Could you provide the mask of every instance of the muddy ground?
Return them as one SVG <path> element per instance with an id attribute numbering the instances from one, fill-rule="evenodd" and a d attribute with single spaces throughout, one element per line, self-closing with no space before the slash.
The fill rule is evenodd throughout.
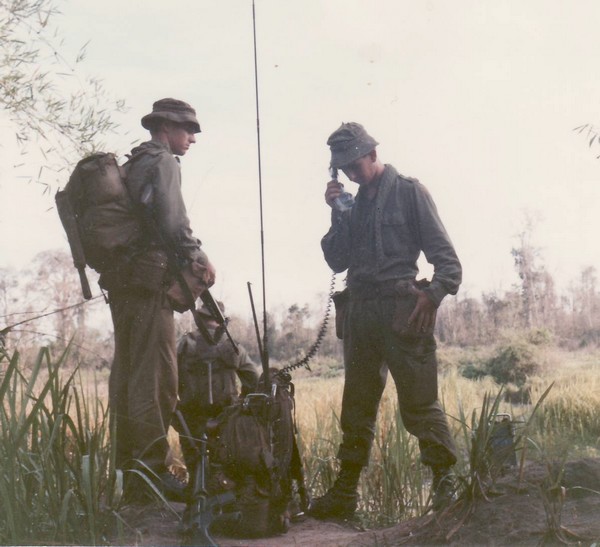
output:
<path id="1" fill-rule="evenodd" d="M 292 524 L 287 534 L 269 538 L 253 539 L 239 539 L 214 535 L 215 542 L 222 546 L 239 547 L 243 546 L 270 547 L 299 546 L 356 547 L 410 545 L 450 545 L 454 546 L 477 545 L 562 545 L 566 544 L 591 545 L 600 540 L 600 459 L 582 459 L 566 463 L 561 488 L 548 488 L 548 469 L 540 464 L 529 464 L 521 471 L 515 468 L 499 479 L 487 498 L 469 505 L 459 501 L 441 513 L 432 514 L 402 522 L 392 527 L 374 530 L 362 530 L 350 523 L 317 521 L 311 518 Z M 113 545 L 121 544 L 145 546 L 180 545 L 181 539 L 178 535 L 178 526 L 184 505 L 174 504 L 171 508 L 124 508 L 121 513 L 124 541 L 114 540 Z"/>

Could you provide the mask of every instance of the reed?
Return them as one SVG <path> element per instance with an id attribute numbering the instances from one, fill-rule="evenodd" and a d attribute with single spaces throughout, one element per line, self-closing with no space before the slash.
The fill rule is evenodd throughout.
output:
<path id="1" fill-rule="evenodd" d="M 61 375 L 61 369 L 66 361 L 66 352 L 53 361 L 48 349 L 41 349 L 32 366 L 21 369 L 18 351 L 11 355 L 2 350 L 0 354 L 1 379 L 0 388 L 0 544 L 35 544 L 76 543 L 95 544 L 102 542 L 107 515 L 118 497 L 120 482 L 112 467 L 108 439 L 109 428 L 106 407 L 101 398 L 88 396 L 82 385 L 76 382 L 81 379 L 78 369 Z"/>
<path id="2" fill-rule="evenodd" d="M 68 351 L 54 359 L 47 349 L 41 349 L 33 360 L 23 363 L 19 354 L 0 350 L 0 544 L 106 544 L 108 527 L 118 531 L 117 507 L 122 493 L 122 475 L 113 468 L 105 380 L 97 378 L 91 370 L 69 367 Z M 504 400 L 505 391 L 488 376 L 475 381 L 463 378 L 455 366 L 446 367 L 440 377 L 440 398 L 459 448 L 459 461 L 456 467 L 462 497 L 473 499 L 483 494 L 495 475 L 488 447 L 496 414 L 509 413 L 515 422 L 519 462 L 533 458 L 549 463 L 583 455 L 599 456 L 600 424 L 600 384 L 597 354 L 556 354 L 530 383 L 533 404 L 517 405 Z M 386 526 L 429 511 L 430 472 L 420 464 L 417 441 L 405 432 L 398 412 L 395 388 L 390 380 L 382 398 L 370 464 L 363 472 L 360 484 L 361 500 L 358 513 L 365 526 Z M 298 441 L 309 489 L 314 497 L 322 494 L 332 485 L 338 472 L 337 449 L 341 440 L 339 417 L 344 377 L 300 377 L 295 381 Z M 461 360 L 468 361 L 467 349 Z"/>
<path id="3" fill-rule="evenodd" d="M 600 408 L 599 372 L 597 362 L 583 355 L 569 355 L 572 361 L 565 367 L 547 367 L 531 380 L 532 404 L 513 404 L 505 399 L 506 390 L 489 377 L 473 380 L 462 377 L 457 368 L 448 368 L 440 377 L 440 398 L 458 446 L 459 460 L 455 468 L 461 497 L 472 500 L 482 496 L 493 483 L 501 469 L 498 463 L 493 461 L 490 442 L 497 414 L 508 414 L 513 423 L 518 460 L 564 458 L 565 437 L 572 457 L 594 454 L 598 456 Z M 397 405 L 394 383 L 389 380 L 380 407 L 375 440 L 369 465 L 361 475 L 359 515 L 366 526 L 382 526 L 425 513 L 429 508 L 430 470 L 420 465 L 417 442 L 403 428 Z M 336 454 L 341 438 L 338 417 L 344 380 L 340 377 L 316 380 L 305 378 L 296 381 L 298 426 L 301 434 L 301 455 L 305 465 L 307 481 L 314 496 L 322 495 L 333 483 L 338 469 Z"/>

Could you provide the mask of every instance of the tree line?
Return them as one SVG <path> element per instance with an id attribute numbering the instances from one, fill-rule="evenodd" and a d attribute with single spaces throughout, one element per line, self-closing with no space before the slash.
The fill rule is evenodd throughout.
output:
<path id="1" fill-rule="evenodd" d="M 600 293 L 597 270 L 593 265 L 584 268 L 565 293 L 558 293 L 553 278 L 544 265 L 540 252 L 531 242 L 532 225 L 527 225 L 518 237 L 518 245 L 511 250 L 519 282 L 503 293 L 492 292 L 484 293 L 478 298 L 460 295 L 446 298 L 438 311 L 436 330 L 438 341 L 443 345 L 466 347 L 491 346 L 508 333 L 525 332 L 542 342 L 551 341 L 567 349 L 600 346 Z M 18 348 L 21 352 L 36 352 L 41 345 L 47 345 L 56 352 L 61 352 L 70 344 L 71 354 L 78 363 L 99 368 L 109 367 L 112 359 L 112 335 L 106 303 L 101 296 L 83 304 L 77 274 L 68 251 L 47 250 L 38 254 L 26 269 L 18 270 L 7 268 L 0 269 L 0 336 L 5 346 Z M 333 308 L 324 328 L 326 301 L 320 309 L 294 303 L 267 312 L 267 337 L 269 356 L 274 362 L 285 366 L 300 361 L 319 339 L 318 357 L 334 368 L 342 366 L 341 342 L 335 336 Z M 231 316 L 230 329 L 237 341 L 243 345 L 254 359 L 259 362 L 256 328 L 251 317 Z M 177 317 L 179 335 L 194 327 L 188 313 Z"/>

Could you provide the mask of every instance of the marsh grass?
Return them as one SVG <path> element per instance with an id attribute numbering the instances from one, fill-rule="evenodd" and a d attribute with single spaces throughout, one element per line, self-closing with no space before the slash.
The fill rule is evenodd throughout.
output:
<path id="1" fill-rule="evenodd" d="M 508 414 L 514 425 L 514 442 L 518 466 L 523 466 L 526 460 L 555 461 L 565 457 L 565 450 L 573 457 L 593 454 L 598 457 L 600 406 L 600 361 L 588 354 L 566 354 L 558 352 L 548 356 L 547 363 L 538 376 L 531 379 L 533 404 L 522 405 L 512 404 L 505 399 L 505 389 L 488 376 L 474 381 L 464 378 L 455 367 L 446 367 L 440 378 L 440 400 L 445 410 L 459 450 L 459 460 L 455 468 L 458 480 L 458 495 L 469 502 L 484 498 L 502 471 L 502 465 L 493 459 L 490 441 L 497 414 Z M 395 389 L 391 380 L 384 393 L 380 407 L 375 440 L 371 454 L 370 465 L 361 474 L 359 514 L 365 526 L 385 526 L 413 516 L 424 514 L 430 507 L 429 492 L 431 473 L 419 463 L 418 443 L 404 429 L 398 412 Z M 336 454 L 341 438 L 338 416 L 341 406 L 343 377 L 325 379 L 306 378 L 296 381 L 298 424 L 302 441 L 300 447 L 309 486 L 314 496 L 322 495 L 333 483 L 338 469 Z"/>
<path id="2" fill-rule="evenodd" d="M 66 352 L 53 361 L 48 349 L 40 350 L 36 359 L 27 369 L 21 367 L 18 352 L 9 355 L 2 349 L 0 354 L 0 544 L 62 544 L 66 543 L 97 544 L 102 542 L 107 509 L 117 503 L 122 484 L 119 476 L 112 468 L 108 441 L 109 427 L 106 407 L 100 398 L 88 395 L 77 379 L 81 380 L 78 369 L 68 372 L 60 370 L 66 361 Z"/>
<path id="3" fill-rule="evenodd" d="M 54 359 L 46 348 L 25 364 L 17 352 L 11 355 L 0 349 L 0 544 L 106 544 L 107 523 L 118 538 L 126 524 L 119 519 L 117 508 L 122 492 L 122 475 L 114 469 L 106 400 L 106 378 L 97 379 L 93 371 L 70 367 L 67 352 Z M 504 390 L 488 376 L 475 381 L 462 377 L 456 366 L 445 366 L 440 377 L 440 398 L 459 448 L 459 461 L 456 467 L 462 499 L 470 500 L 485 496 L 498 471 L 490 462 L 489 441 L 495 415 L 508 412 L 517 425 L 515 439 L 519 466 L 531 458 L 552 464 L 583 455 L 599 457 L 600 421 L 600 360 L 597 353 L 548 354 L 547 364 L 536 377 L 530 378 L 533 405 L 514 405 L 504 399 Z M 382 398 L 370 464 L 361 474 L 359 516 L 364 526 L 387 526 L 428 511 L 431 474 L 420 464 L 417 440 L 406 433 L 398 413 L 395 389 L 390 380 Z M 343 382 L 342 375 L 328 378 L 307 376 L 295 379 L 299 446 L 308 488 L 314 497 L 322 494 L 333 484 L 339 470 L 336 455 L 341 439 L 339 420 Z M 549 498 L 548 527 L 560 531 L 560 506 Z M 468 361 L 469 356 L 453 355 L 453 360 Z"/>

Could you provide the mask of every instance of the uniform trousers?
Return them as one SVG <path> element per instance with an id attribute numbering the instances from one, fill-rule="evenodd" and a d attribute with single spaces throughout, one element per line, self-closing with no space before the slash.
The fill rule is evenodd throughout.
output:
<path id="1" fill-rule="evenodd" d="M 109 291 L 110 307 L 114 326 L 115 354 L 109 381 L 109 400 L 112 418 L 116 426 L 116 468 L 128 468 L 136 466 L 139 461 L 159 474 L 166 470 L 165 462 L 169 448 L 167 434 L 177 403 L 178 376 L 176 358 L 176 345 L 173 310 L 163 291 L 150 291 L 142 289 Z"/>
<path id="2" fill-rule="evenodd" d="M 398 336 L 391 327 L 397 304 L 397 297 L 353 298 L 351 294 L 343 321 L 345 380 L 342 405 L 341 422 L 343 437 L 338 454 L 339 460 L 364 466 L 368 464 L 370 451 L 374 437 L 378 409 L 389 371 L 396 385 L 399 408 L 403 424 L 407 431 L 418 438 L 422 463 L 432 467 L 444 468 L 456 464 L 456 448 L 444 413 L 437 399 L 437 372 L 436 343 L 432 334 L 420 336 Z"/>

